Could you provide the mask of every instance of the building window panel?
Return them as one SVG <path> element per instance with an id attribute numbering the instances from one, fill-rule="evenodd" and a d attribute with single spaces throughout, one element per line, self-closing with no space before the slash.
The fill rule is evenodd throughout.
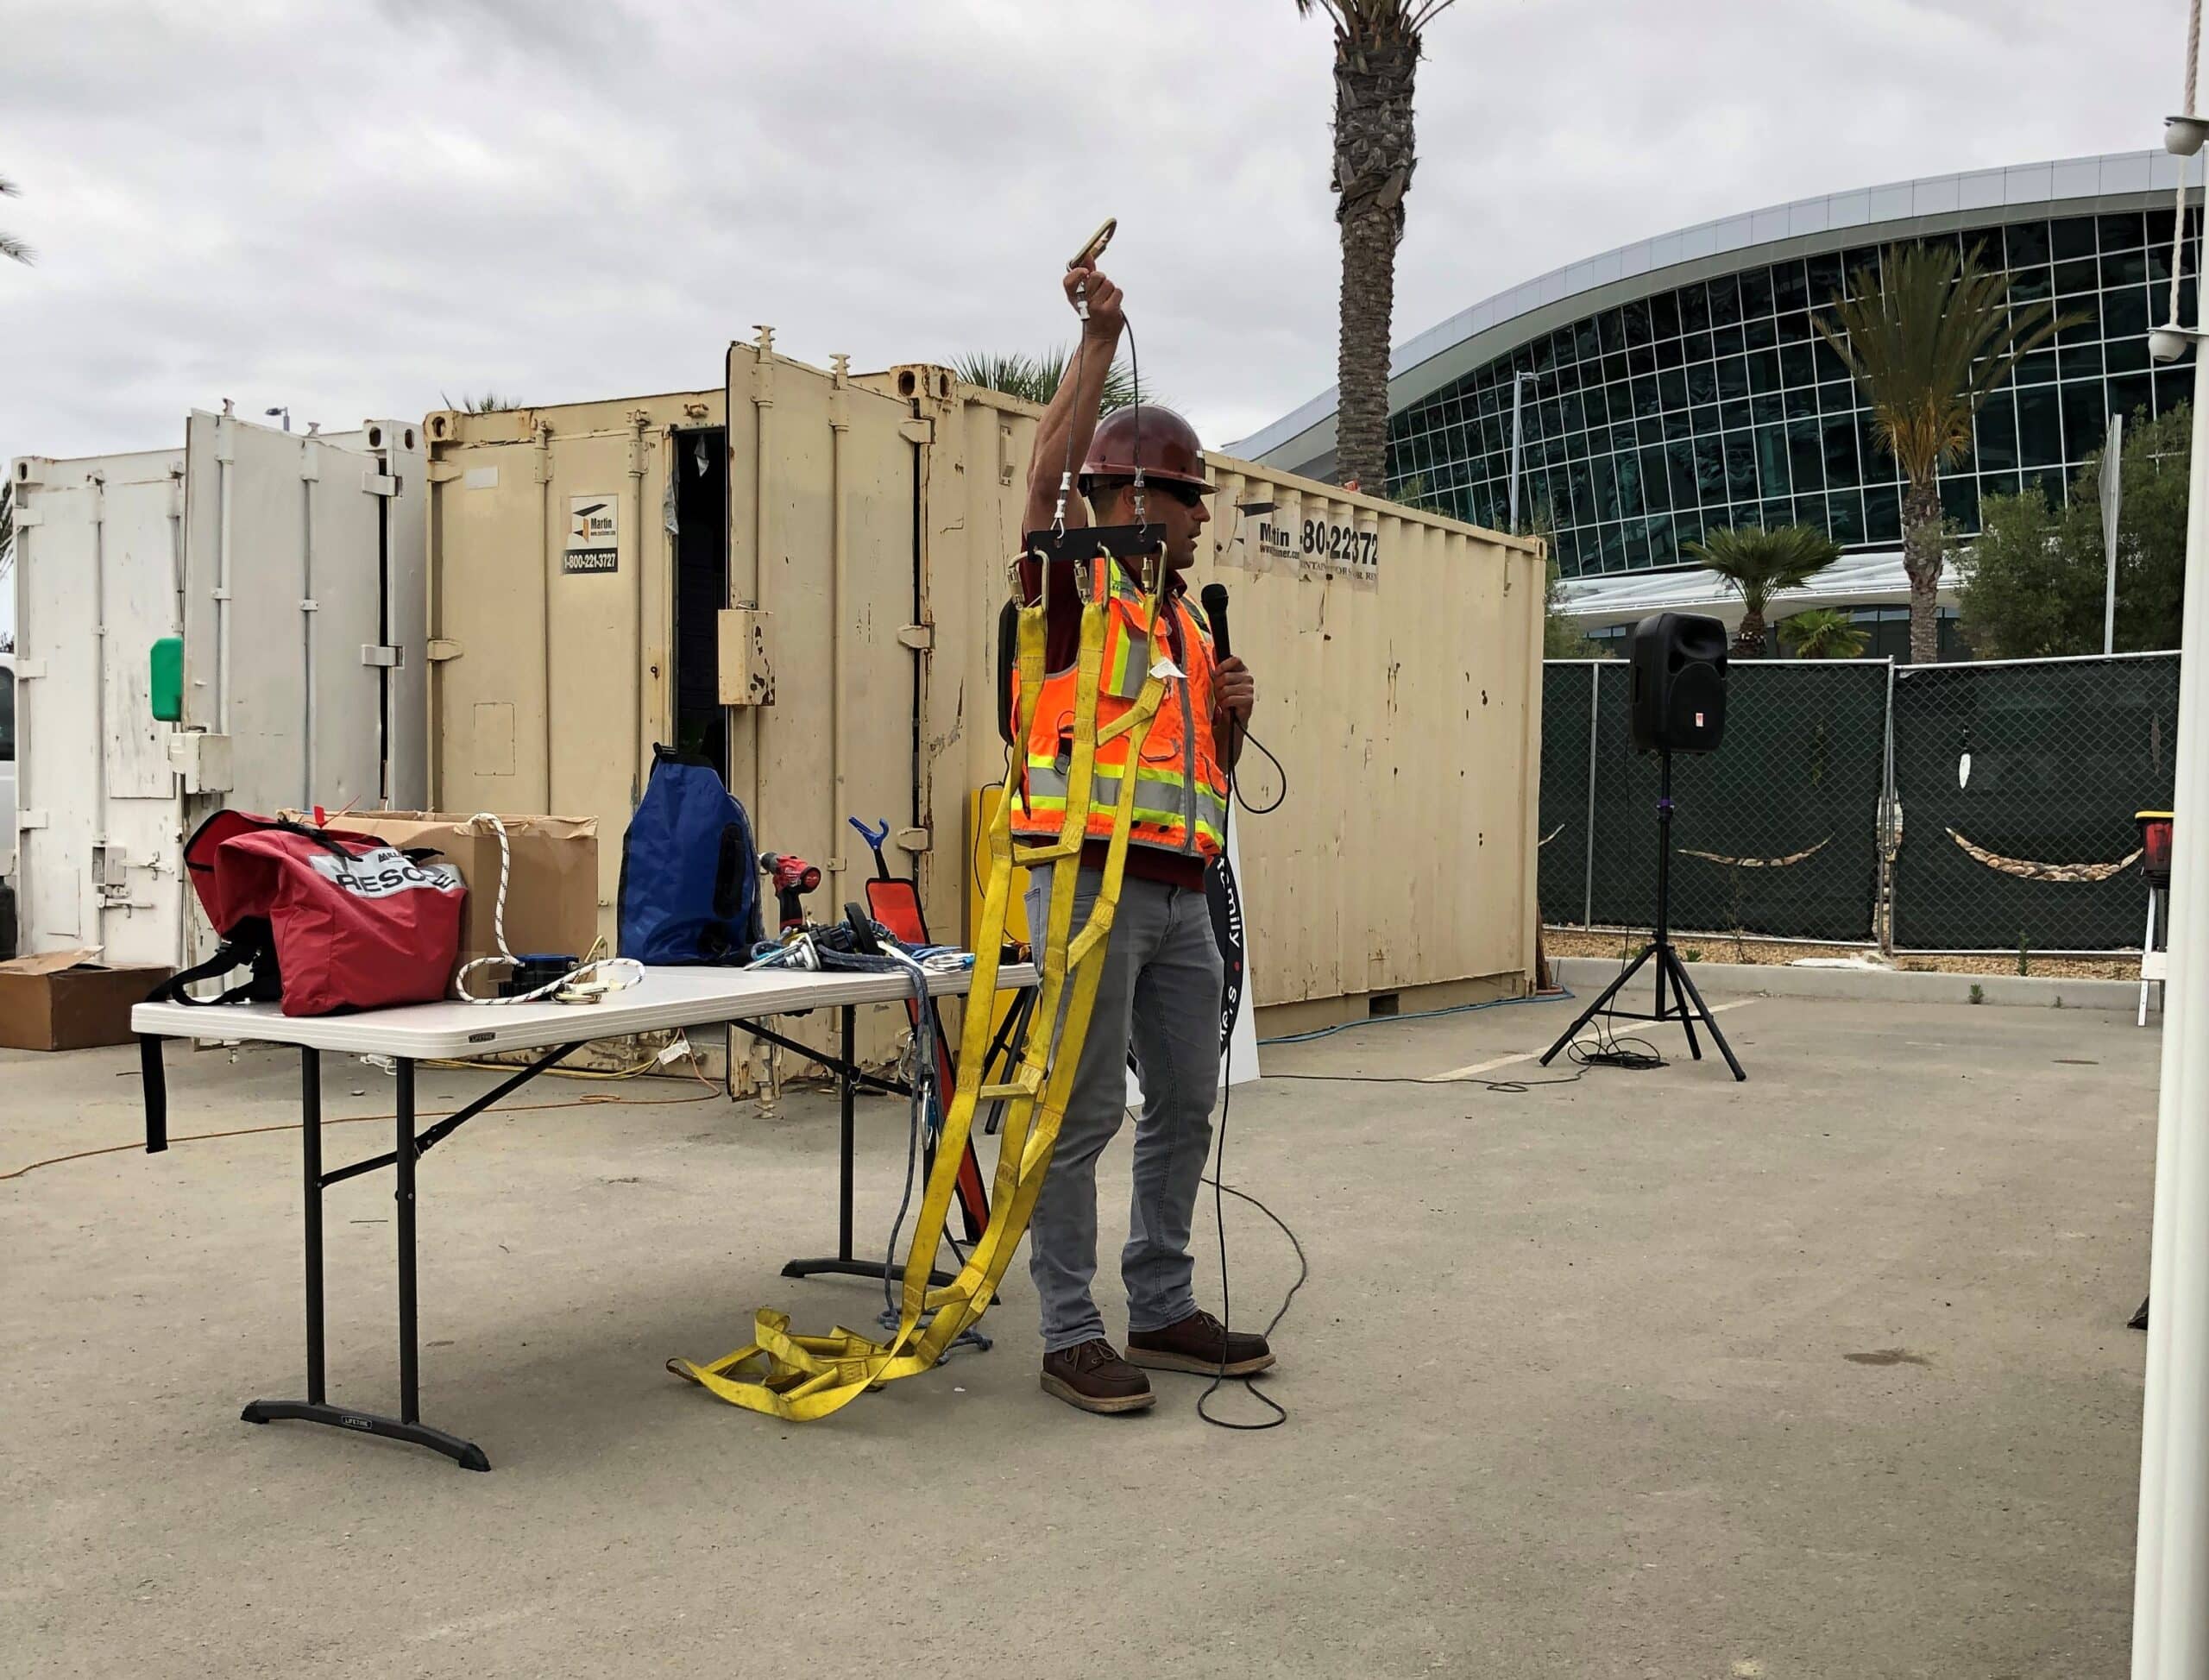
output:
<path id="1" fill-rule="evenodd" d="M 2099 273 L 2102 285 L 2105 287 L 2146 283 L 2150 267 L 2149 253 L 2143 248 L 2130 250 L 2105 253 L 2099 261 Z"/>
<path id="2" fill-rule="evenodd" d="M 1755 441 L 1753 435 L 1745 431 L 1726 433 L 1724 444 L 1728 495 L 1730 500 L 1736 503 L 1753 501 L 1758 497 L 1759 488 Z"/>
<path id="3" fill-rule="evenodd" d="M 2043 386 L 2020 389 L 2017 393 L 2020 465 L 2030 469 L 2060 464 L 2062 459 L 2060 412 L 2055 388 Z"/>
<path id="4" fill-rule="evenodd" d="M 2106 392 L 2099 378 L 2061 386 L 2066 461 L 2076 465 L 2101 448 L 2107 430 Z"/>
<path id="5" fill-rule="evenodd" d="M 1739 277 L 1740 309 L 1743 320 L 1752 322 L 1761 317 L 1769 317 L 1775 311 L 1771 270 L 1760 267 L 1744 271 Z"/>
<path id="6" fill-rule="evenodd" d="M 2142 423 L 2146 417 L 2143 412 L 2152 407 L 2152 387 L 2149 374 L 2143 371 L 2122 376 L 2111 376 L 2105 382 L 2110 412 L 2124 415 L 2128 425 Z"/>
<path id="7" fill-rule="evenodd" d="M 1715 436 L 1697 437 L 1694 444 L 1697 498 L 1706 511 L 1723 506 L 1727 500 L 1725 469 L 1721 439 Z"/>
<path id="8" fill-rule="evenodd" d="M 1666 464 L 1667 454 L 1663 447 L 1643 447 L 1639 452 L 1639 478 L 1646 508 L 1652 512 L 1662 512 L 1671 505 Z"/>
<path id="9" fill-rule="evenodd" d="M 1700 496 L 1697 484 L 1694 445 L 1690 440 L 1677 440 L 1665 445 L 1671 500 L 1674 507 L 1691 511 L 1699 505 Z"/>
<path id="10" fill-rule="evenodd" d="M 1784 393 L 1784 400 L 1785 412 L 1790 420 L 1815 418 L 1819 413 L 1816 387 L 1804 385 L 1791 387 Z"/>
<path id="11" fill-rule="evenodd" d="M 2054 271 L 2055 290 L 2059 297 L 2067 299 L 2079 293 L 2094 291 L 2100 284 L 2099 262 L 2089 257 L 2055 264 Z"/>
<path id="12" fill-rule="evenodd" d="M 1853 416 L 1831 416 L 1822 422 L 1823 458 L 1826 482 L 1830 486 L 1853 486 L 1860 482 L 1857 454 L 1856 426 Z"/>
<path id="13" fill-rule="evenodd" d="M 1759 426 L 1775 424 L 1784 418 L 1784 399 L 1777 390 L 1753 392 L 1749 403 L 1751 420 L 1753 425 Z"/>
<path id="14" fill-rule="evenodd" d="M 2093 217 L 2057 218 L 2050 225 L 2051 254 L 2056 261 L 2093 256 L 2096 250 L 2095 230 Z"/>
<path id="15" fill-rule="evenodd" d="M 1794 501 L 1791 514 L 1791 522 L 1806 525 L 1816 531 L 1826 532 L 1830 526 L 1826 499 L 1822 494 L 1805 496 L 1798 495 Z"/>
<path id="16" fill-rule="evenodd" d="M 1808 311 L 1793 311 L 1779 316 L 1775 323 L 1778 339 L 1783 349 L 1792 343 L 1807 343 L 1816 336 Z"/>
<path id="17" fill-rule="evenodd" d="M 1816 355 L 1808 343 L 1784 343 L 1778 352 L 1782 385 L 1790 388 L 1811 385 L 1816 381 L 1817 363 Z"/>
<path id="18" fill-rule="evenodd" d="M 1742 354 L 1746 347 L 1744 331 L 1739 325 L 1714 329 L 1711 337 L 1715 358 L 1721 359 Z"/>
<path id="19" fill-rule="evenodd" d="M 1717 376 L 1714 365 L 1707 362 L 1692 364 L 1686 370 L 1687 393 L 1691 404 L 1701 404 L 1715 401 L 1717 395 Z"/>
<path id="20" fill-rule="evenodd" d="M 1942 478 L 1939 487 L 1943 518 L 1967 530 L 1976 530 L 1979 525 L 1978 512 L 1977 480 L 1973 476 L 1960 475 Z"/>
<path id="21" fill-rule="evenodd" d="M 1655 347 L 1656 362 L 1660 370 L 1677 368 L 1682 365 L 1685 359 L 1681 341 L 1676 337 L 1660 341 Z"/>
<path id="22" fill-rule="evenodd" d="M 1759 430 L 1754 435 L 1758 462 L 1760 494 L 1766 498 L 1784 497 L 1790 494 L 1791 482 L 1788 467 L 1788 448 L 1784 427 L 1776 425 Z"/>
<path id="23" fill-rule="evenodd" d="M 1776 312 L 1784 315 L 1790 311 L 1807 310 L 1811 300 L 1807 272 L 1800 259 L 1775 263 L 1771 271 L 1773 283 Z"/>
<path id="24" fill-rule="evenodd" d="M 1641 344 L 1629 347 L 1625 356 L 1625 364 L 1629 375 L 1643 375 L 1653 373 L 1658 363 L 1653 345 Z"/>
<path id="25" fill-rule="evenodd" d="M 1707 331 L 1711 324 L 1708 290 L 1702 282 L 1678 288 L 1677 294 L 1683 331 L 1689 333 Z"/>
<path id="26" fill-rule="evenodd" d="M 1862 492 L 1853 490 L 1830 492 L 1828 497 L 1828 534 L 1834 541 L 1843 545 L 1853 545 L 1864 542 L 1864 507 Z"/>
<path id="27" fill-rule="evenodd" d="M 2013 271 L 2048 264 L 2052 259 L 2049 225 L 2045 221 L 2022 221 L 2007 223 L 2003 230 L 2005 265 Z"/>
<path id="28" fill-rule="evenodd" d="M 1821 490 L 1824 486 L 1822 431 L 1816 421 L 1793 420 L 1786 426 L 1791 479 L 1798 500 L 1804 493 Z"/>
<path id="29" fill-rule="evenodd" d="M 1626 340 L 1621 313 L 1617 310 L 1604 311 L 1596 319 L 1601 346 L 1604 354 L 1622 353 L 1626 344 Z"/>
<path id="30" fill-rule="evenodd" d="M 1737 324 L 1744 318 L 1737 275 L 1728 274 L 1708 281 L 1709 304 L 1713 327 L 1722 327 Z"/>
<path id="31" fill-rule="evenodd" d="M 1974 419 L 1975 456 L 1982 469 L 1992 470 L 2010 470 L 2018 466 L 2016 396 L 2006 386 L 1991 393 L 1982 404 Z"/>
<path id="32" fill-rule="evenodd" d="M 2066 381 L 2090 378 L 2098 380 L 2103 373 L 2103 349 L 2099 342 L 2080 346 L 2067 346 L 2060 349 L 2057 353 L 2059 375 Z"/>
<path id="33" fill-rule="evenodd" d="M 1778 322 L 1771 318 L 1760 317 L 1749 320 L 1743 328 L 1744 346 L 1753 352 L 1772 349 L 1779 341 Z"/>

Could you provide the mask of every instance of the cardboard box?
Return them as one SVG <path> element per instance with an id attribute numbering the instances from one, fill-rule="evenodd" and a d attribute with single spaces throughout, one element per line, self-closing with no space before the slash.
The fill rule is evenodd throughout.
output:
<path id="1" fill-rule="evenodd" d="M 508 947 L 515 954 L 564 953 L 581 960 L 598 936 L 597 819 L 500 815 L 507 833 L 511 861 L 505 917 Z M 494 918 L 500 878 L 500 845 L 494 832 L 472 830 L 466 815 L 352 810 L 327 815 L 329 827 L 375 836 L 402 850 L 427 846 L 459 868 L 469 890 L 462 934 L 462 962 L 497 953 Z"/>
<path id="2" fill-rule="evenodd" d="M 153 966 L 105 967 L 88 960 L 89 952 L 70 951 L 23 958 L 0 964 L 0 1047 L 35 1050 L 66 1050 L 131 1042 L 130 1010 L 173 972 L 169 967 Z"/>

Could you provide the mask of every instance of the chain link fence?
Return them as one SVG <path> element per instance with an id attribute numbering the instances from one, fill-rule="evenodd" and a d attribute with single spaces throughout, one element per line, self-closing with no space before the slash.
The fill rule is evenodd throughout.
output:
<path id="1" fill-rule="evenodd" d="M 2176 654 L 1914 667 L 1879 661 L 1742 661 L 1729 667 L 1728 734 L 1718 752 L 1675 757 L 1672 928 L 1683 934 L 1886 946 L 1901 950 L 2093 953 L 2138 948 L 2145 913 L 2133 813 L 2170 804 L 2176 714 Z M 1627 668 L 1621 661 L 1558 662 L 1545 667 L 1539 890 L 1545 921 L 1561 927 L 1645 928 L 1655 916 L 1658 758 L 1633 751 L 1627 729 Z"/>
<path id="2" fill-rule="evenodd" d="M 1893 941 L 1899 949 L 2095 953 L 2138 947 L 2146 919 L 2135 813 L 2143 809 L 2169 809 L 2174 777 L 2178 655 L 2154 654 L 1896 670 L 1893 769 L 1898 842 L 1893 851 Z"/>

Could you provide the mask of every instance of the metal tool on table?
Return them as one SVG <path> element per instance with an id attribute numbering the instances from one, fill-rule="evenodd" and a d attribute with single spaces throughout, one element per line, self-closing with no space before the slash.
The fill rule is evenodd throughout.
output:
<path id="1" fill-rule="evenodd" d="M 817 890 L 823 879 L 819 867 L 792 853 L 763 853 L 758 861 L 761 872 L 768 877 L 777 893 L 781 931 L 786 934 L 804 927 L 808 921 L 802 895 Z"/>

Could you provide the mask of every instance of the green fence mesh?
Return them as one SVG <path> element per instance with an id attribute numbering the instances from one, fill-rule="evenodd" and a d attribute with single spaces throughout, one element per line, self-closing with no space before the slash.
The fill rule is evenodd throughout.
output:
<path id="1" fill-rule="evenodd" d="M 1583 922 L 1589 825 L 1586 820 L 1593 680 L 1600 667 L 1595 662 L 1553 661 L 1545 666 L 1539 803 L 1539 893 L 1542 916 L 1547 923 L 1578 925 Z"/>
<path id="2" fill-rule="evenodd" d="M 1895 856 L 1894 936 L 1897 948 L 2073 951 L 2137 948 L 2144 928 L 2146 893 L 2137 862 L 2137 810 L 2169 808 L 2173 790 L 2178 667 L 2176 654 L 1897 670 L 1895 688 L 1895 775 L 1900 840 Z"/>
<path id="3" fill-rule="evenodd" d="M 1886 668 L 1882 662 L 1737 662 L 1729 671 L 1727 734 L 1717 752 L 1675 756 L 1671 926 L 1682 933 L 1743 934 L 1837 941 L 1870 941 L 1879 878 L 1878 815 L 1885 752 Z M 1596 925 L 1646 926 L 1655 916 L 1658 758 L 1632 750 L 1626 716 L 1628 673 L 1622 663 L 1603 668 L 1593 831 L 1595 860 L 1592 913 Z"/>
<path id="4" fill-rule="evenodd" d="M 1891 685 L 1896 843 L 1888 885 L 1897 950 L 2117 951 L 2138 948 L 2146 915 L 2134 813 L 2170 806 L 2176 724 L 2177 655 L 1894 669 L 1885 661 L 1743 661 L 1730 666 L 1727 739 L 1717 752 L 1674 759 L 1674 928 L 1684 934 L 1747 934 L 1848 943 L 1874 941 L 1881 934 L 1880 818 Z M 1625 664 L 1558 662 L 1545 671 L 1539 891 L 1545 920 L 1564 926 L 1648 927 L 1655 914 L 1657 759 L 1630 748 Z"/>

